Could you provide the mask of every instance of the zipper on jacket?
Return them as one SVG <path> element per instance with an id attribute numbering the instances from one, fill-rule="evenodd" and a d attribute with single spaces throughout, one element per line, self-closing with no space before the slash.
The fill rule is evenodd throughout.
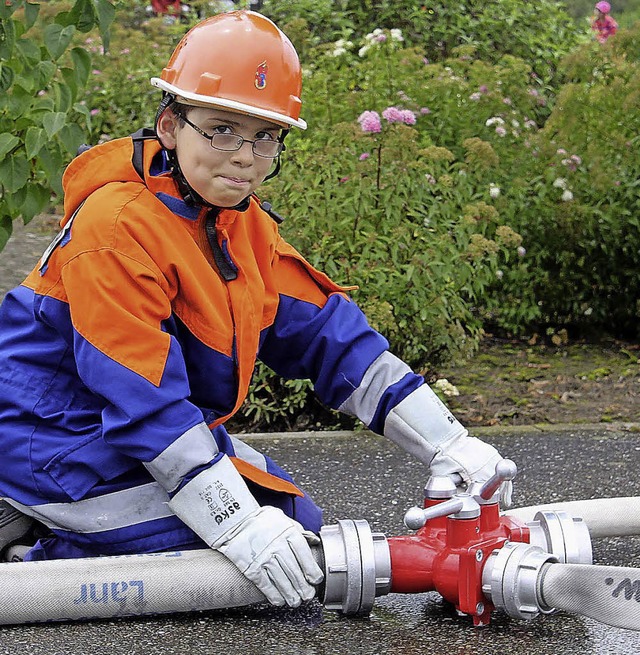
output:
<path id="1" fill-rule="evenodd" d="M 237 279 L 238 273 L 238 268 L 229 256 L 226 240 L 224 243 L 224 250 L 220 245 L 218 241 L 216 226 L 217 217 L 219 212 L 216 210 L 210 210 L 205 217 L 205 232 L 213 255 L 214 261 L 219 272 L 225 281 L 231 281 Z"/>

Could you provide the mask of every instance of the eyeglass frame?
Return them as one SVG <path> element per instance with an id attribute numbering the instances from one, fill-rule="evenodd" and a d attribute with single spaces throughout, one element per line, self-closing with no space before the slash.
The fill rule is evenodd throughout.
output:
<path id="1" fill-rule="evenodd" d="M 210 141 L 211 147 L 222 152 L 236 152 L 241 149 L 245 142 L 252 144 L 252 153 L 256 156 L 267 159 L 277 159 L 286 149 L 285 144 L 280 139 L 273 140 L 249 140 L 234 132 L 225 134 L 215 134 L 209 135 L 202 129 L 189 120 L 183 113 L 176 113 L 176 115 L 194 129 L 198 133 Z M 233 149 L 226 149 L 215 146 L 213 142 L 214 137 L 219 136 L 235 136 L 239 141 L 238 146 Z M 273 156 L 269 156 L 258 153 L 255 149 L 255 144 L 262 141 L 272 143 L 277 143 L 280 147 L 277 153 Z"/>

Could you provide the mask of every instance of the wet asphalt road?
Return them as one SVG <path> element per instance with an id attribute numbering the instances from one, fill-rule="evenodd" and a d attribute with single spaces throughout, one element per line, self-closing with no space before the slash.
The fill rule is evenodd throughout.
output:
<path id="1" fill-rule="evenodd" d="M 75 623 L 0 627 L 0 654 L 41 655 L 93 654 L 174 655 L 221 653 L 251 655 L 261 653 L 301 655 L 339 654 L 430 655 L 491 655 L 498 652 L 511 655 L 628 654 L 640 652 L 640 633 L 602 625 L 591 619 L 560 613 L 526 622 L 495 612 L 489 627 L 474 629 L 468 617 L 457 617 L 435 592 L 410 596 L 394 594 L 378 599 L 369 618 L 346 618 L 325 609 L 316 600 L 297 610 L 281 610 L 265 606 L 165 616 Z M 326 523 L 342 518 L 367 519 L 373 529 L 389 536 L 406 533 L 401 521 L 406 508 L 420 501 L 426 472 L 399 449 L 380 438 L 365 432 L 332 434 L 247 437 L 247 441 L 268 453 L 285 466 L 325 509 Z M 638 495 L 640 463 L 640 433 L 620 426 L 599 426 L 592 428 L 572 428 L 500 430 L 478 430 L 474 433 L 497 446 L 504 456 L 514 459 L 521 470 L 515 481 L 515 506 L 591 498 Z M 640 538 L 594 540 L 594 563 L 640 568 Z"/>

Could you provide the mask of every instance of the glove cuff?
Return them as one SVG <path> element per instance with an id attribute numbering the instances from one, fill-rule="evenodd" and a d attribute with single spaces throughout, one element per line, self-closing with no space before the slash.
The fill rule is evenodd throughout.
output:
<path id="1" fill-rule="evenodd" d="M 179 491 L 168 503 L 170 509 L 189 527 L 212 548 L 229 532 L 235 528 L 249 515 L 257 510 L 260 506 L 249 490 L 246 484 L 228 457 L 224 455 L 221 459 L 208 469 L 199 474 Z"/>
<path id="2" fill-rule="evenodd" d="M 451 413 L 429 386 L 424 384 L 411 393 L 389 412 L 385 422 L 384 435 L 424 463 L 429 465 L 434 456 L 441 450 L 445 443 L 461 436 L 466 436 L 468 432 Z"/>

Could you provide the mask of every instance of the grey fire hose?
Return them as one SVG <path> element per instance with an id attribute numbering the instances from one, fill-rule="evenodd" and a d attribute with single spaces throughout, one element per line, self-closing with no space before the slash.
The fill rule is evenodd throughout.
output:
<path id="1" fill-rule="evenodd" d="M 75 559 L 0 563 L 0 624 L 17 624 L 72 620 L 82 620 L 231 608 L 266 602 L 262 593 L 222 553 L 209 549 L 190 551 Z M 340 609 L 347 615 L 367 614 L 371 610 L 375 597 L 389 593 L 391 582 L 390 556 L 386 536 L 372 532 L 366 520 L 341 520 L 335 525 L 323 526 L 320 532 L 322 544 L 311 548 L 314 556 L 325 573 L 325 581 L 318 589 L 318 595 L 328 609 Z"/>
<path id="2" fill-rule="evenodd" d="M 587 525 L 591 538 L 626 536 L 633 536 L 640 535 L 640 497 L 620 497 L 616 498 L 605 498 L 567 502 L 560 502 L 508 510 L 504 514 L 518 519 L 526 523 L 532 520 L 539 511 L 549 510 L 564 511 L 573 516 L 580 516 Z"/>
<path id="3" fill-rule="evenodd" d="M 539 583 L 539 598 L 543 605 L 590 617 L 609 625 L 640 631 L 640 570 L 631 568 L 595 565 L 551 564 L 544 567 Z"/>
<path id="4" fill-rule="evenodd" d="M 266 601 L 260 591 L 223 555 L 210 549 L 183 552 L 31 562 L 0 563 L 0 624 L 15 624 L 116 617 L 238 607 Z"/>

